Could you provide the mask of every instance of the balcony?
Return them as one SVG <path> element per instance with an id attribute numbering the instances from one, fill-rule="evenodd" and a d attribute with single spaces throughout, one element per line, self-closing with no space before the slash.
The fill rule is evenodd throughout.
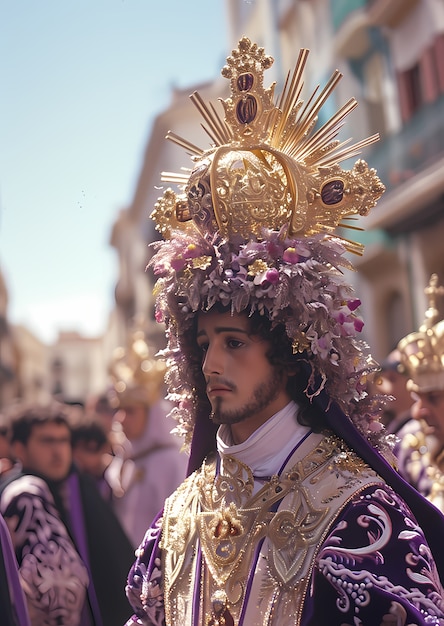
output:
<path id="1" fill-rule="evenodd" d="M 330 9 L 333 27 L 335 32 L 334 49 L 335 55 L 346 58 L 351 58 L 358 59 L 365 55 L 370 45 L 368 30 L 368 22 L 365 8 L 366 4 L 366 0 L 332 0 L 330 4 Z"/>
<path id="2" fill-rule="evenodd" d="M 386 187 L 386 192 L 380 202 L 369 217 L 372 227 L 389 227 L 407 219 L 444 194 L 444 178 L 443 174 L 444 152 L 444 95 L 433 103 L 422 107 L 404 127 L 399 133 L 388 137 L 366 150 L 365 160 L 378 171 L 379 176 Z"/>
<path id="3" fill-rule="evenodd" d="M 396 28 L 407 16 L 417 4 L 419 0 L 330 0 L 330 12 L 335 35 L 335 53 L 339 56 L 350 59 L 358 59 L 364 57 L 371 47 L 371 37 L 370 32 L 372 28 Z"/>
<path id="4" fill-rule="evenodd" d="M 371 23 L 376 26 L 394 28 L 403 21 L 410 11 L 415 7 L 419 0 L 368 0 L 367 7 L 368 18 Z"/>
<path id="5" fill-rule="evenodd" d="M 358 12 L 365 13 L 369 24 L 375 26 L 387 26 L 392 28 L 397 26 L 417 4 L 419 0 L 331 0 L 330 5 L 330 11 L 335 32 L 342 28 L 348 20 L 352 19 L 354 14 Z"/>

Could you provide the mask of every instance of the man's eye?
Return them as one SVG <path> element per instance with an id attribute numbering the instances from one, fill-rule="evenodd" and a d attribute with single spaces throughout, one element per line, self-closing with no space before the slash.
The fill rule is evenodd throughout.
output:
<path id="1" fill-rule="evenodd" d="M 432 394 L 430 394 L 428 398 L 429 403 L 433 405 L 437 405 L 439 403 L 440 397 L 440 396 Z"/>
<path id="2" fill-rule="evenodd" d="M 233 348 L 238 348 L 242 346 L 243 344 L 243 342 L 239 340 L 235 339 L 229 339 L 227 342 L 228 347 Z"/>

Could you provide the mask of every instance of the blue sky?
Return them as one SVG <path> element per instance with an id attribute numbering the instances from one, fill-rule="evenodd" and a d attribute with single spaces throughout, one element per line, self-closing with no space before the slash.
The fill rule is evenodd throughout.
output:
<path id="1" fill-rule="evenodd" d="M 117 262 L 115 251 L 109 245 L 111 227 L 120 209 L 130 204 L 154 116 L 168 105 L 172 86 L 185 87 L 217 77 L 228 51 L 225 0 L 0 0 L 0 264 L 9 292 L 8 318 L 12 324 L 24 324 L 43 341 L 54 342 L 59 330 L 76 330 L 88 336 L 99 334 L 104 330 L 113 299 Z"/>

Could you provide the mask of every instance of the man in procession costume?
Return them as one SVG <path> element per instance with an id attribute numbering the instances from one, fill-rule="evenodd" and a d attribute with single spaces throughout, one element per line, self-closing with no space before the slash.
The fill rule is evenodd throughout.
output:
<path id="1" fill-rule="evenodd" d="M 399 444 L 399 458 L 403 460 L 401 471 L 406 480 L 412 484 L 444 514 L 444 320 L 441 320 L 437 304 L 438 296 L 444 296 L 444 287 L 438 284 L 438 274 L 432 274 L 425 290 L 429 305 L 425 314 L 425 318 L 418 331 L 410 333 L 399 341 L 398 347 L 402 363 L 408 375 L 407 387 L 413 398 L 412 414 L 416 421 L 416 427 L 407 436 L 402 438 Z"/>
<path id="2" fill-rule="evenodd" d="M 146 534 L 128 578 L 127 594 L 135 612 L 127 625 L 240 626 L 361 626 L 444 624 L 444 553 L 441 539 L 444 517 L 394 472 L 390 445 L 379 421 L 381 400 L 366 393 L 367 377 L 378 368 L 358 336 L 364 324 L 356 312 L 360 304 L 339 268 L 352 268 L 344 253 L 362 253 L 362 246 L 333 234 L 336 227 L 352 216 L 367 214 L 385 190 L 374 172 L 360 159 L 349 172 L 337 165 L 378 137 L 347 147 L 335 140 L 345 118 L 357 103 L 352 99 L 318 130 L 315 126 L 318 112 L 340 78 L 337 71 L 322 91 L 304 105 L 300 98 L 308 50 L 303 50 L 278 102 L 274 104 L 274 87 L 263 88 L 263 73 L 274 60 L 244 36 L 221 72 L 230 81 L 231 97 L 224 101 L 224 119 L 196 93 L 192 97 L 202 116 L 213 145 L 206 152 L 170 132 L 169 137 L 193 154 L 193 170 L 182 174 L 164 174 L 163 180 L 180 185 L 181 194 L 167 188 L 152 214 L 163 237 L 150 264 L 159 279 L 155 287 L 157 320 L 166 324 L 168 343 L 166 350 L 168 395 L 177 405 L 172 413 L 190 451 L 189 476 L 166 502 L 162 513 Z"/>

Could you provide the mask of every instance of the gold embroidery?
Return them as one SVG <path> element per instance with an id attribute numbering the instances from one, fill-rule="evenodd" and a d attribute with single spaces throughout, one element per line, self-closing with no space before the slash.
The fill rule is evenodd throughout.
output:
<path id="1" fill-rule="evenodd" d="M 299 623 L 302 602 L 311 573 L 315 552 L 324 539 L 331 523 L 346 501 L 359 489 L 371 483 L 378 483 L 381 479 L 334 435 L 312 435 L 294 456 L 280 477 L 275 476 L 253 495 L 253 478 L 250 468 L 233 458 L 224 457 L 222 475 L 216 475 L 216 462 L 207 462 L 168 500 L 162 543 L 165 556 L 165 599 L 167 624 L 191 622 L 194 572 L 199 571 L 196 560 L 199 546 L 203 554 L 200 607 L 205 625 L 223 624 L 225 610 L 238 623 L 245 596 L 247 583 L 259 542 L 263 543 L 253 582 L 257 624 L 280 624 L 291 616 L 291 623 Z M 296 462 L 297 455 L 302 455 L 302 447 L 306 453 Z M 172 621 L 173 616 L 181 621 Z"/>
<path id="2" fill-rule="evenodd" d="M 217 590 L 211 597 L 212 611 L 211 617 L 207 621 L 207 626 L 226 626 L 226 621 L 225 616 L 227 609 L 227 597 L 225 593 L 221 590 Z"/>

